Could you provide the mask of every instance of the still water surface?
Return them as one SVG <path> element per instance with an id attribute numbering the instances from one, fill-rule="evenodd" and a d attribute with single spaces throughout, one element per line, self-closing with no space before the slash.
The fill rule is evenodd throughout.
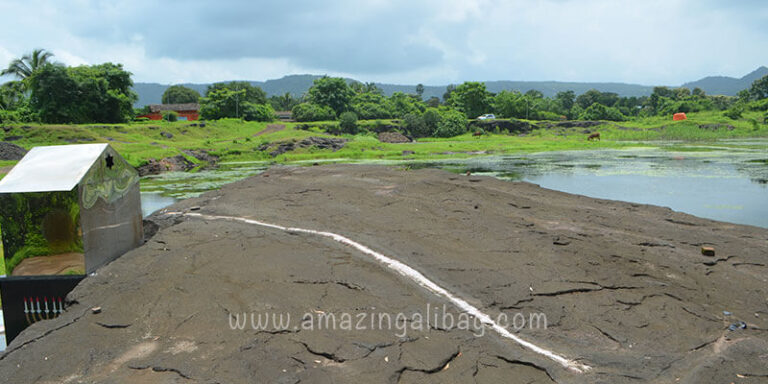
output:
<path id="1" fill-rule="evenodd" d="M 699 145 L 671 143 L 661 148 L 645 147 L 617 150 L 594 150 L 551 152 L 429 161 L 365 161 L 364 163 L 401 165 L 413 168 L 433 167 L 461 173 L 468 171 L 508 180 L 532 182 L 546 188 L 593 197 L 665 206 L 701 217 L 768 228 L 768 140 L 751 140 L 747 141 L 723 141 L 713 144 Z M 178 199 L 195 196 L 223 185 L 261 172 L 268 167 L 266 163 L 224 163 L 217 169 L 193 173 L 168 173 L 142 179 L 142 202 L 145 215 L 169 205 Z M 340 158 L 337 162 L 350 162 Z"/>

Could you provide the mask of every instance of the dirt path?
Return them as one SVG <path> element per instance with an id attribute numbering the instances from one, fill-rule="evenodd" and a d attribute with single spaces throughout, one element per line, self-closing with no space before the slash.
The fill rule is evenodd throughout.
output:
<path id="1" fill-rule="evenodd" d="M 282 124 L 269 124 L 265 129 L 253 135 L 253 137 L 256 137 L 280 131 L 284 129 L 286 125 Z"/>
<path id="2" fill-rule="evenodd" d="M 463 330 L 430 320 L 425 328 L 401 333 L 396 329 L 230 329 L 229 315 L 241 313 L 291 313 L 295 320 L 327 314 L 405 313 L 407 324 L 416 324 L 413 314 L 427 315 L 443 305 L 456 317 L 463 311 L 449 300 L 371 260 L 355 248 L 314 235 L 230 221 L 168 216 L 156 219 L 165 228 L 143 247 L 126 255 L 84 280 L 69 297 L 76 302 L 60 319 L 35 324 L 21 335 L 0 359 L 0 375 L 13 382 L 77 380 L 127 382 L 140 376 L 145 381 L 224 382 L 392 382 L 415 383 L 514 382 L 607 383 L 662 382 L 698 383 L 717 382 L 758 383 L 768 376 L 768 230 L 705 220 L 658 207 L 594 199 L 547 190 L 531 184 L 505 182 L 486 177 L 463 176 L 437 170 L 409 170 L 371 166 L 326 166 L 302 168 L 282 167 L 178 204 L 171 209 L 210 215 L 245 217 L 279 225 L 336 233 L 412 267 L 426 278 L 490 316 L 545 314 L 548 329 L 523 327 L 514 335 L 593 368 L 580 374 L 490 331 L 477 338 L 478 329 Z M 714 246 L 716 257 L 702 256 L 700 246 Z M 746 329 L 727 330 L 736 321 L 744 321 Z M 87 309 L 101 305 L 102 313 L 94 316 Z"/>

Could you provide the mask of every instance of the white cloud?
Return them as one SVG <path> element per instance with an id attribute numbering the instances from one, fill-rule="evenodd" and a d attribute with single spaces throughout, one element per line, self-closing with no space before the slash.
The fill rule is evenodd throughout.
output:
<path id="1" fill-rule="evenodd" d="M 768 64 L 768 51 L 760 48 L 768 45 L 768 9 L 759 1 L 724 4 L 713 0 L 651 0 L 647 1 L 569 0 L 509 1 L 495 0 L 431 0 L 420 2 L 401 0 L 362 2 L 352 0 L 273 2 L 187 0 L 183 2 L 113 1 L 80 0 L 66 3 L 53 0 L 13 1 L 0 2 L 0 25 L 5 26 L 0 38 L 0 65 L 37 47 L 54 51 L 58 60 L 70 65 L 110 61 L 121 63 L 134 74 L 134 80 L 166 83 L 218 81 L 232 79 L 264 80 L 292 73 L 323 73 L 349 76 L 365 81 L 436 84 L 455 83 L 467 80 L 524 80 L 613 81 L 674 85 L 709 75 L 741 76 L 761 65 Z"/>

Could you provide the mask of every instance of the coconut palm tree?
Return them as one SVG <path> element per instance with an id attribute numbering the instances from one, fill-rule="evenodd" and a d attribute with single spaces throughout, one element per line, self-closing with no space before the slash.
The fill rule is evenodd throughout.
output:
<path id="1" fill-rule="evenodd" d="M 48 63 L 50 58 L 54 56 L 54 54 L 43 49 L 36 49 L 30 54 L 25 55 L 21 58 L 12 60 L 8 67 L 0 72 L 0 76 L 9 75 L 13 75 L 23 80 L 32 75 L 33 72 L 47 63 Z"/>

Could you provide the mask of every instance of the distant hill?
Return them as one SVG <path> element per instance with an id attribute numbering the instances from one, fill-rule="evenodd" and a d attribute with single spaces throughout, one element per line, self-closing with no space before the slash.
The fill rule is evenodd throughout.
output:
<path id="1" fill-rule="evenodd" d="M 538 90 L 548 97 L 552 97 L 558 92 L 572 90 L 578 95 L 592 89 L 597 89 L 604 92 L 614 92 L 622 96 L 646 96 L 652 93 L 653 87 L 641 85 L 620 83 L 587 83 L 544 81 L 486 81 L 486 86 L 489 91 L 495 93 L 505 90 L 515 90 L 523 92 L 533 89 Z M 251 81 L 253 85 L 261 88 L 270 96 L 283 94 L 287 92 L 297 97 L 305 93 L 311 86 L 314 80 L 323 76 L 321 75 L 291 75 L 278 79 L 263 81 Z M 134 107 L 141 107 L 145 105 L 161 103 L 162 95 L 169 86 L 155 83 L 135 83 L 134 89 L 140 96 Z M 404 85 L 381 83 L 375 83 L 388 96 L 396 92 L 415 93 L 416 85 Z M 439 86 L 425 86 L 423 97 L 425 100 L 431 97 L 443 98 L 447 85 Z M 181 85 L 194 89 L 204 95 L 208 84 L 196 84 L 186 83 Z M 345 79 L 349 82 L 356 81 L 352 79 Z"/>
<path id="2" fill-rule="evenodd" d="M 750 88 L 754 81 L 768 75 L 768 68 L 762 66 L 741 78 L 737 78 L 721 76 L 714 76 L 706 77 L 696 81 L 683 84 L 682 86 L 691 89 L 698 87 L 704 90 L 707 94 L 716 95 L 723 95 L 734 96 L 741 90 Z"/>
<path id="3" fill-rule="evenodd" d="M 555 81 L 485 81 L 488 91 L 495 93 L 505 90 L 515 90 L 523 92 L 533 89 L 540 91 L 547 97 L 553 97 L 557 92 L 571 90 L 578 95 L 592 89 L 596 89 L 602 92 L 613 92 L 625 97 L 637 97 L 651 95 L 654 86 L 622 83 L 559 82 Z M 708 94 L 720 94 L 732 96 L 736 95 L 739 91 L 750 87 L 753 81 L 768 74 L 768 69 L 764 66 L 739 79 L 719 76 L 709 77 L 681 85 L 690 89 L 697 87 L 701 88 Z M 270 96 L 283 94 L 287 92 L 298 97 L 306 92 L 320 75 L 302 74 L 304 75 L 289 75 L 281 78 L 264 81 L 251 81 L 253 85 L 261 87 Z M 154 83 L 136 83 L 133 88 L 140 96 L 134 107 L 140 107 L 150 104 L 160 104 L 163 92 L 170 86 Z M 385 95 L 390 95 L 396 92 L 415 93 L 415 85 L 403 85 L 380 83 L 375 84 L 381 88 Z M 425 87 L 423 96 L 425 100 L 433 96 L 441 98 L 446 89 L 447 85 Z M 196 90 L 204 95 L 206 89 L 209 84 L 188 84 L 183 85 Z M 348 83 L 356 80 L 347 78 Z"/>

